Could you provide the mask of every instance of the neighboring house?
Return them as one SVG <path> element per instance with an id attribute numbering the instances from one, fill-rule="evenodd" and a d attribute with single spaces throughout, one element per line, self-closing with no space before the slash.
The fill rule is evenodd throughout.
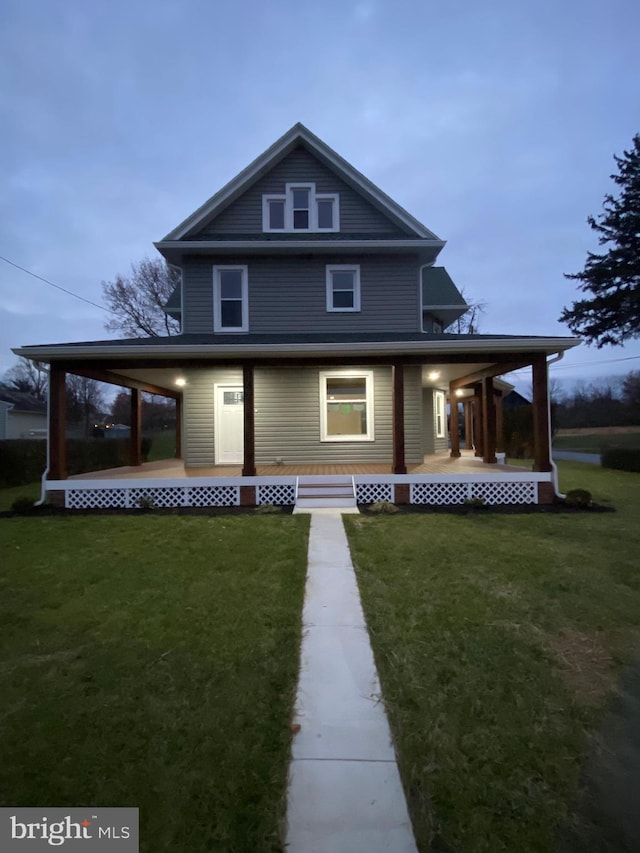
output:
<path id="1" fill-rule="evenodd" d="M 139 392 L 148 391 L 176 399 L 183 463 L 192 476 L 211 466 L 242 466 L 234 474 L 242 479 L 233 499 L 261 501 L 261 481 L 255 480 L 258 466 L 276 478 L 279 466 L 341 465 L 355 472 L 360 465 L 380 466 L 389 476 L 382 478 L 398 499 L 407 498 L 412 480 L 400 480 L 431 455 L 448 450 L 447 401 L 462 396 L 473 397 L 475 452 L 489 464 L 494 463 L 499 436 L 494 377 L 525 366 L 532 366 L 536 423 L 536 469 L 546 474 L 537 482 L 551 482 L 547 424 L 547 357 L 576 345 L 577 339 L 527 336 L 449 334 L 447 330 L 468 308 L 444 267 L 435 265 L 445 243 L 299 123 L 155 246 L 169 264 L 181 270 L 182 280 L 165 309 L 181 322 L 181 334 L 172 337 L 99 341 L 19 348 L 16 353 L 51 364 L 52 422 L 50 477 L 61 484 L 66 475 L 63 436 L 64 378 L 66 371 L 132 388 L 132 463 L 140 464 Z M 451 407 L 451 455 L 458 458 L 458 406 Z"/>
<path id="2" fill-rule="evenodd" d="M 27 393 L 20 392 L 0 384 L 0 440 L 36 437 L 46 438 L 47 430 L 47 418 L 46 403 Z"/>

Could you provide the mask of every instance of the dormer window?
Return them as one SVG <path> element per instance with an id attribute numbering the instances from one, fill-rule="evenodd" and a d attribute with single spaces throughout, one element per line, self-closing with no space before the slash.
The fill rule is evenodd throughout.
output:
<path id="1" fill-rule="evenodd" d="M 339 231 L 339 195 L 335 194 L 316 193 L 315 183 L 303 184 L 286 183 L 284 195 L 263 195 L 263 231 L 268 232 L 335 232 Z"/>

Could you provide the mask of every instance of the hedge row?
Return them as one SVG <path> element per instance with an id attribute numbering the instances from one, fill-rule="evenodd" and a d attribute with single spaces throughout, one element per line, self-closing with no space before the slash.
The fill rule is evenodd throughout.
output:
<path id="1" fill-rule="evenodd" d="M 0 440 L 0 486 L 19 486 L 39 480 L 46 466 L 46 441 L 37 439 Z M 80 439 L 67 439 L 68 474 L 76 474 L 129 465 L 129 439 L 99 439 L 95 438 L 86 440 Z M 143 460 L 147 458 L 151 445 L 151 439 L 144 437 L 142 441 Z"/>
<path id="2" fill-rule="evenodd" d="M 605 450 L 601 457 L 601 463 L 602 467 L 620 470 L 640 473 L 640 449 L 636 448 L 621 448 L 612 447 Z"/>

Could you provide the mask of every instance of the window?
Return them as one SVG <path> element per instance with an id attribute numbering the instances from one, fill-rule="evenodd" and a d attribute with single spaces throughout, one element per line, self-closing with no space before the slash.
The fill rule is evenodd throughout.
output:
<path id="1" fill-rule="evenodd" d="M 374 441 L 373 408 L 373 375 L 371 371 L 353 373 L 340 371 L 336 372 L 320 372 L 321 440 L 325 442 L 357 441 Z"/>
<path id="2" fill-rule="evenodd" d="M 263 195 L 263 231 L 268 232 L 335 232 L 339 230 L 339 196 L 335 194 L 316 194 L 315 183 L 301 184 L 286 183 L 284 194 Z"/>
<path id="3" fill-rule="evenodd" d="M 214 332 L 241 332 L 248 331 L 248 275 L 246 266 L 214 266 Z"/>
<path id="4" fill-rule="evenodd" d="M 326 270 L 326 308 L 328 312 L 360 312 L 360 267 L 356 265 L 327 265 Z"/>
<path id="5" fill-rule="evenodd" d="M 435 421 L 436 437 L 439 438 L 443 438 L 446 436 L 445 413 L 445 394 L 441 391 L 434 391 L 434 398 Z"/>

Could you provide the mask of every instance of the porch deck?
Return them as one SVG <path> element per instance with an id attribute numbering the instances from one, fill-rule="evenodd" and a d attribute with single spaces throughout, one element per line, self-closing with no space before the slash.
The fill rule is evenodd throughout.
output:
<path id="1" fill-rule="evenodd" d="M 70 476 L 69 480 L 88 479 L 93 480 L 110 479 L 175 479 L 196 477 L 219 478 L 241 477 L 243 466 L 208 466 L 185 468 L 183 461 L 178 459 L 168 459 L 144 463 L 138 467 L 127 466 Z M 520 473 L 530 469 L 508 464 L 485 464 L 469 450 L 462 450 L 460 459 L 451 458 L 447 452 L 426 456 L 422 464 L 407 464 L 407 473 L 413 475 L 477 475 L 490 480 L 493 474 Z M 390 463 L 376 463 L 285 465 L 273 465 L 257 466 L 257 477 L 279 477 L 351 475 L 382 475 L 391 473 L 392 467 Z"/>

